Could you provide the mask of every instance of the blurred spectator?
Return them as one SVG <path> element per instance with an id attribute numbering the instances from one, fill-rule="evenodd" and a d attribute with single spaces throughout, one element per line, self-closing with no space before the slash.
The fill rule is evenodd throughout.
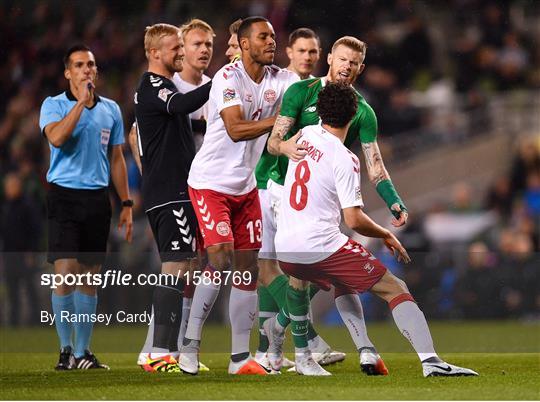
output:
<path id="1" fill-rule="evenodd" d="M 519 317 L 526 311 L 534 308 L 531 304 L 531 296 L 527 291 L 532 284 L 527 281 L 537 284 L 537 280 L 534 279 L 537 273 L 540 260 L 534 256 L 533 252 L 532 241 L 526 234 L 517 232 L 505 232 L 501 237 L 502 243 L 498 265 L 495 270 L 500 286 L 500 294 L 499 296 L 503 313 L 505 317 Z M 537 289 L 534 293 L 539 293 Z M 511 235 L 511 239 L 507 238 Z"/>
<path id="2" fill-rule="evenodd" d="M 497 69 L 499 84 L 499 89 L 509 89 L 515 86 L 521 85 L 525 83 L 525 74 L 528 63 L 528 55 L 526 51 L 519 41 L 519 35 L 515 32 L 508 32 L 504 38 L 504 47 L 499 51 L 498 58 L 498 64 Z"/>
<path id="3" fill-rule="evenodd" d="M 530 173 L 540 172 L 540 151 L 533 139 L 526 138 L 520 140 L 519 145 L 518 152 L 514 159 L 512 165 L 511 174 L 512 194 L 519 195 L 527 188 L 527 178 Z"/>
<path id="4" fill-rule="evenodd" d="M 492 184 L 488 190 L 487 196 L 485 202 L 485 208 L 495 211 L 504 221 L 508 220 L 511 214 L 512 210 L 513 196 L 511 192 L 511 184 L 509 178 L 506 176 L 501 176 Z"/>
<path id="5" fill-rule="evenodd" d="M 405 24 L 405 29 L 406 33 L 399 46 L 399 57 L 403 64 L 399 71 L 400 85 L 407 85 L 413 82 L 419 76 L 423 74 L 430 74 L 433 54 L 431 41 L 428 34 L 427 29 L 423 21 L 417 15 L 412 15 L 407 20 Z"/>
<path id="6" fill-rule="evenodd" d="M 456 286 L 456 300 L 462 311 L 465 318 L 484 319 L 496 318 L 501 316 L 499 296 L 499 285 L 493 271 L 493 259 L 491 254 L 485 243 L 481 242 L 477 242 L 470 245 L 468 252 L 468 263 L 465 271 L 458 280 Z"/>
<path id="7" fill-rule="evenodd" d="M 463 213 L 474 212 L 480 210 L 479 206 L 474 202 L 473 197 L 473 193 L 472 188 L 467 182 L 461 182 L 454 185 L 451 196 L 451 203 L 448 209 L 452 212 Z"/>
<path id="8" fill-rule="evenodd" d="M 527 186 L 524 193 L 524 199 L 527 211 L 534 219 L 540 219 L 540 171 L 533 171 L 528 174 L 526 178 Z"/>
<path id="9" fill-rule="evenodd" d="M 411 102 L 409 93 L 405 90 L 396 90 L 391 93 L 387 107 L 383 111 L 380 126 L 380 131 L 385 135 L 392 136 L 397 134 L 419 129 L 421 126 L 421 114 L 419 109 L 414 106 Z"/>
<path id="10" fill-rule="evenodd" d="M 35 323 L 39 322 L 39 312 L 40 304 L 37 290 L 37 265 L 36 256 L 39 249 L 39 240 L 41 236 L 41 223 L 37 211 L 37 206 L 24 196 L 22 178 L 16 173 L 8 173 L 4 181 L 4 193 L 5 201 L 1 211 L 0 220 L 0 231 L 3 245 L 2 252 L 9 304 L 9 324 L 15 327 L 22 322 L 23 306 L 27 305 L 30 311 L 30 322 Z"/>

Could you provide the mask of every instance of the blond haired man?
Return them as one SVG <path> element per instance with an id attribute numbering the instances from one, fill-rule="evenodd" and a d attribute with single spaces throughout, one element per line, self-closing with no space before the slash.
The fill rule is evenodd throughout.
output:
<path id="1" fill-rule="evenodd" d="M 153 298 L 154 326 L 152 345 L 143 368 L 147 371 L 180 372 L 172 353 L 177 352 L 177 337 L 182 314 L 182 298 L 185 285 L 183 275 L 189 268 L 190 262 L 196 255 L 196 239 L 197 223 L 187 190 L 187 177 L 191 163 L 195 155 L 195 145 L 188 115 L 203 106 L 208 99 L 211 81 L 193 91 L 182 94 L 172 81 L 174 74 L 183 71 L 184 45 L 180 29 L 168 24 L 156 24 L 146 28 L 144 41 L 145 53 L 148 60 L 148 71 L 143 74 L 135 96 L 135 112 L 138 131 L 138 152 L 142 169 L 142 192 L 143 204 L 158 247 L 162 264 L 161 271 L 163 280 L 155 288 Z"/>

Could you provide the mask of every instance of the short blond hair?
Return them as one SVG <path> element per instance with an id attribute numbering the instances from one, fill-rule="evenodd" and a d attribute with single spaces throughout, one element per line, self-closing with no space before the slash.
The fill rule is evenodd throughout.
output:
<path id="1" fill-rule="evenodd" d="M 367 49 L 366 44 L 362 41 L 352 36 L 345 36 L 340 38 L 333 44 L 332 49 L 332 53 L 338 46 L 342 45 L 347 47 L 355 51 L 359 52 L 365 57 Z"/>
<path id="2" fill-rule="evenodd" d="M 231 23 L 229 27 L 229 31 L 230 35 L 237 35 L 239 28 L 242 22 L 242 19 L 240 18 Z"/>
<path id="3" fill-rule="evenodd" d="M 214 37 L 216 36 L 214 31 L 210 25 L 204 21 L 200 19 L 195 18 L 180 26 L 180 30 L 183 38 L 192 30 L 197 29 L 199 29 L 209 33 Z"/>
<path id="4" fill-rule="evenodd" d="M 180 29 L 174 25 L 163 23 L 159 23 L 151 26 L 147 26 L 145 30 L 144 42 L 145 54 L 148 60 L 149 56 L 150 49 L 158 47 L 161 39 L 167 36 L 176 35 L 180 34 Z"/>

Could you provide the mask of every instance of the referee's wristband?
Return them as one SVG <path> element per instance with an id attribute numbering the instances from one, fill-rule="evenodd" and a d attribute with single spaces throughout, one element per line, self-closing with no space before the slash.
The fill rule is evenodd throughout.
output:
<path id="1" fill-rule="evenodd" d="M 133 207 L 134 203 L 135 202 L 131 199 L 127 199 L 127 200 L 122 201 L 121 205 L 123 206 L 121 207 Z"/>

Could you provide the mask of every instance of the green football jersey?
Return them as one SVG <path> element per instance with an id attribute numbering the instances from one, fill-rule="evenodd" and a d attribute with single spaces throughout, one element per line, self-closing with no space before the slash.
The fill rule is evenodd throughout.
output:
<path id="1" fill-rule="evenodd" d="M 326 77 L 303 80 L 295 83 L 288 88 L 284 95 L 280 112 L 280 116 L 290 117 L 295 119 L 295 123 L 291 130 L 286 134 L 285 139 L 289 138 L 295 134 L 301 129 L 306 126 L 319 124 L 319 117 L 316 108 L 318 98 L 318 94 L 325 84 Z M 375 113 L 371 107 L 359 93 L 355 90 L 358 101 L 358 108 L 347 134 L 345 144 L 348 148 L 357 139 L 364 143 L 375 142 L 377 135 L 377 121 Z M 288 166 L 288 158 L 285 156 L 280 156 L 271 168 L 268 176 L 277 183 L 283 186 Z"/>

